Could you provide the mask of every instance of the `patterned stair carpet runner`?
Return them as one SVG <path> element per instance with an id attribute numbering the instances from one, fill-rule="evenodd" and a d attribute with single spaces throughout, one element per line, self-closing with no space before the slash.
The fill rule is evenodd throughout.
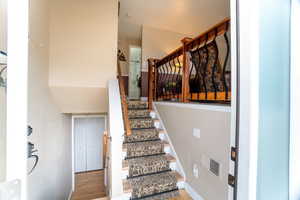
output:
<path id="1" fill-rule="evenodd" d="M 147 102 L 135 101 L 128 101 L 128 112 L 132 134 L 129 136 L 125 136 L 123 149 L 124 147 L 126 150 L 126 162 L 128 163 L 129 171 L 127 179 L 132 189 L 132 195 L 131 200 L 137 200 L 141 199 L 146 200 L 160 200 L 173 198 L 179 196 L 179 192 L 177 186 L 177 179 L 174 171 L 171 171 L 170 166 L 170 161 L 164 152 L 164 142 L 159 137 L 159 133 L 154 127 L 154 122 L 150 115 L 148 108 Z"/>

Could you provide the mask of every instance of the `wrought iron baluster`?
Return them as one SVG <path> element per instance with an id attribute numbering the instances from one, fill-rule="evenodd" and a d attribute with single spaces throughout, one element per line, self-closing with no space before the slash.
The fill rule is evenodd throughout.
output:
<path id="1" fill-rule="evenodd" d="M 163 75 L 162 78 L 163 79 L 162 84 L 163 91 L 161 92 L 163 93 L 162 96 L 164 100 L 165 98 L 166 94 L 165 96 L 166 92 L 166 75 L 165 66 L 165 62 L 162 66 Z"/>
<path id="2" fill-rule="evenodd" d="M 174 70 L 173 79 L 174 84 L 173 87 L 173 97 L 176 98 L 176 89 L 177 81 L 176 83 L 177 79 L 177 67 L 175 62 L 175 58 L 171 61 L 173 61 Z"/>
<path id="3" fill-rule="evenodd" d="M 157 91 L 157 97 L 160 98 L 161 98 L 161 84 L 162 86 L 161 81 L 161 67 L 160 65 L 157 69 L 157 88 L 158 86 Z"/>
<path id="4" fill-rule="evenodd" d="M 218 47 L 216 41 L 216 36 L 218 35 L 215 35 L 215 36 L 212 42 L 213 48 L 215 49 L 216 53 L 214 62 L 212 72 L 212 80 L 214 92 L 214 97 L 216 101 L 217 99 L 217 93 L 218 89 L 215 81 L 215 73 L 217 68 L 218 62 L 219 52 Z M 214 33 L 216 34 L 218 33 Z"/>
<path id="5" fill-rule="evenodd" d="M 223 70 L 222 74 L 223 84 L 225 91 L 225 100 L 228 100 L 229 95 L 228 94 L 229 90 L 226 82 L 226 71 L 227 63 L 229 58 L 230 52 L 230 47 L 229 40 L 227 34 L 227 32 L 224 33 L 224 37 L 226 44 L 226 49 L 227 47 L 226 51 L 227 49 L 225 60 L 223 64 Z"/>
<path id="6" fill-rule="evenodd" d="M 196 74 L 197 72 L 197 83 L 199 87 L 199 90 L 197 96 L 197 100 L 200 100 L 201 90 L 201 65 L 202 61 L 201 52 L 202 48 L 201 45 L 201 41 L 199 41 L 196 51 L 198 55 L 198 64 L 195 59 L 195 64 L 197 65 L 196 70 L 197 68 Z"/>
<path id="7" fill-rule="evenodd" d="M 180 62 L 179 56 L 177 56 L 177 61 L 179 65 L 179 67 L 178 74 L 177 79 L 178 77 L 176 86 L 178 90 L 178 99 L 180 99 L 181 89 L 182 91 L 182 84 L 181 86 L 182 82 L 182 64 Z"/>
<path id="8" fill-rule="evenodd" d="M 170 78 L 171 84 L 170 91 L 170 95 L 171 101 L 173 99 L 174 91 L 174 68 L 171 63 L 173 60 L 173 58 L 169 60 L 169 66 L 171 71 Z"/>
<path id="9" fill-rule="evenodd" d="M 172 77 L 171 76 L 172 74 L 170 73 L 172 69 L 170 65 L 170 61 L 171 57 L 167 62 L 166 64 L 167 74 L 167 99 L 171 98 L 170 97 L 171 91 L 171 83 L 172 85 L 171 79 Z"/>
<path id="10" fill-rule="evenodd" d="M 204 53 L 205 58 L 204 56 L 205 61 L 203 66 L 203 70 L 202 70 L 203 72 L 201 74 L 202 76 L 203 85 L 205 94 L 205 100 L 209 99 L 208 98 L 208 92 L 206 83 L 206 79 L 207 73 L 206 74 L 207 68 L 208 63 L 209 65 L 209 51 L 207 46 L 208 36 L 207 34 L 206 39 L 203 47 Z M 199 62 L 200 68 L 202 68 L 201 65 L 200 59 Z M 198 52 L 199 57 L 201 57 L 201 55 L 199 51 Z M 201 72 L 201 70 L 199 71 Z"/>

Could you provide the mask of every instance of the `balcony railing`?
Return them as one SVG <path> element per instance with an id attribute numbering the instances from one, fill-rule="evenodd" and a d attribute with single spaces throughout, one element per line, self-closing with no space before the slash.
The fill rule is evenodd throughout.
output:
<path id="1" fill-rule="evenodd" d="M 230 19 L 227 18 L 214 26 L 194 39 L 190 38 L 184 38 L 182 41 L 182 46 L 177 49 L 168 55 L 161 59 L 154 59 L 152 58 L 148 60 L 148 95 L 149 105 L 151 105 L 153 100 L 158 101 L 196 102 L 215 103 L 229 104 L 231 99 L 231 78 L 230 55 L 230 43 L 228 34 L 230 23 Z"/>

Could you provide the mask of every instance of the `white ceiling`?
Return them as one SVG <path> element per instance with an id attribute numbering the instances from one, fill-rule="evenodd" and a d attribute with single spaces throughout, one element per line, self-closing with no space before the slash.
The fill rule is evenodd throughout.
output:
<path id="1" fill-rule="evenodd" d="M 204 31 L 211 26 L 217 23 L 230 15 L 230 0 L 120 0 L 121 5 L 119 21 L 119 34 L 120 38 L 141 39 L 141 34 L 142 26 L 144 25 L 160 29 L 191 35 L 197 35 Z"/>

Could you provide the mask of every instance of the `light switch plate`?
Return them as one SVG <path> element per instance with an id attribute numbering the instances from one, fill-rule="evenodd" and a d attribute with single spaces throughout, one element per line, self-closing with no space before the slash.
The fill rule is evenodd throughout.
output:
<path id="1" fill-rule="evenodd" d="M 193 128 L 193 136 L 197 138 L 200 138 L 201 137 L 201 133 L 200 129 L 196 128 Z"/>

